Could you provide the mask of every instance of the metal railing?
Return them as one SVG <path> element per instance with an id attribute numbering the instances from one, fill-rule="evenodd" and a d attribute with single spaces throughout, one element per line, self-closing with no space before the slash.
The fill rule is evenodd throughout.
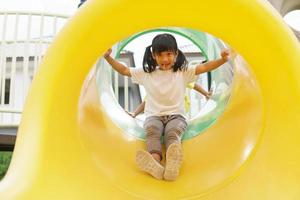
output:
<path id="1" fill-rule="evenodd" d="M 66 22 L 69 16 L 47 13 L 8 11 L 0 11 L 0 92 L 0 126 L 18 126 L 26 97 L 33 78 L 46 50 L 49 45 L 52 41 L 54 37 Z"/>

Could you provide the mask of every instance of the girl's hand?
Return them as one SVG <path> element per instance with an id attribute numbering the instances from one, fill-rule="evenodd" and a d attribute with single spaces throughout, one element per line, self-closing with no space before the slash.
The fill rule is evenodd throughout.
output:
<path id="1" fill-rule="evenodd" d="M 112 52 L 112 49 L 111 48 L 109 49 L 104 53 L 103 57 L 105 58 L 109 57 Z"/>
<path id="2" fill-rule="evenodd" d="M 230 51 L 227 49 L 225 49 L 221 51 L 221 56 L 223 60 L 228 61 L 230 58 Z"/>
<path id="3" fill-rule="evenodd" d="M 209 100 L 211 98 L 212 94 L 212 90 L 211 90 L 206 94 L 205 98 L 206 96 L 206 100 Z"/>
<path id="4" fill-rule="evenodd" d="M 132 117 L 135 118 L 137 116 L 135 114 L 126 110 L 125 111 L 126 113 Z"/>

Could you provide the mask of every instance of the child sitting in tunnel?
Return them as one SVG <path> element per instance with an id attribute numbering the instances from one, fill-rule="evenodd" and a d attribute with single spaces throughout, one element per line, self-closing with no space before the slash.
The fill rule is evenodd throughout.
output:
<path id="1" fill-rule="evenodd" d="M 183 155 L 181 143 L 181 138 L 187 127 L 184 105 L 184 97 L 187 84 L 197 81 L 197 75 L 216 69 L 228 61 L 230 54 L 228 50 L 221 51 L 221 58 L 216 60 L 207 62 L 193 67 L 187 67 L 187 60 L 183 53 L 178 49 L 176 39 L 172 34 L 164 34 L 159 34 L 152 39 L 152 44 L 146 48 L 143 61 L 143 68 L 133 68 L 127 67 L 117 61 L 110 56 L 112 51 L 110 48 L 104 55 L 104 57 L 114 70 L 125 76 L 131 77 L 133 82 L 144 86 L 147 94 L 147 100 L 145 104 L 145 109 L 146 119 L 144 123 L 144 129 L 146 133 L 146 150 L 139 150 L 136 155 L 136 163 L 141 170 L 148 173 L 157 179 L 164 179 L 170 181 L 174 181 L 178 177 L 180 168 L 183 161 Z M 163 136 L 166 149 L 166 164 L 164 168 L 161 163 L 163 156 L 161 140 L 161 136 Z"/>

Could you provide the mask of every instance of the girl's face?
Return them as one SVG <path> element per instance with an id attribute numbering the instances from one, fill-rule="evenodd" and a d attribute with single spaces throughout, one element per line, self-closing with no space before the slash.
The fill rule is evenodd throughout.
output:
<path id="1" fill-rule="evenodd" d="M 159 67 L 159 69 L 164 70 L 168 70 L 172 69 L 176 61 L 177 55 L 178 54 L 173 51 L 162 51 L 164 52 L 156 53 L 155 53 L 152 55 Z"/>

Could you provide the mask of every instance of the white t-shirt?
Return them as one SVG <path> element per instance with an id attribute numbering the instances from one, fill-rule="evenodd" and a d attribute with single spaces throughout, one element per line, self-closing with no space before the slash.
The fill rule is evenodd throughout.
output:
<path id="1" fill-rule="evenodd" d="M 198 76 L 195 75 L 196 66 L 194 66 L 181 71 L 173 72 L 173 69 L 167 70 L 165 71 L 158 68 L 153 72 L 149 73 L 144 72 L 143 68 L 130 68 L 131 78 L 133 82 L 144 86 L 147 94 L 147 98 L 145 106 L 145 111 L 146 117 L 153 116 L 159 116 L 179 114 L 185 117 L 184 97 L 186 89 L 186 87 L 189 83 L 197 81 Z"/>

